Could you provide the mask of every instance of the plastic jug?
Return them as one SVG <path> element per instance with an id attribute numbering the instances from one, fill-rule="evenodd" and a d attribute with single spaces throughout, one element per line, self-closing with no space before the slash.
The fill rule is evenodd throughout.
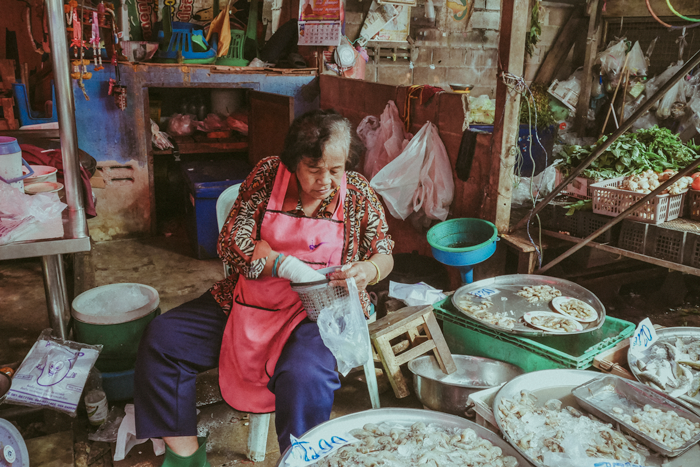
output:
<path id="1" fill-rule="evenodd" d="M 33 169 L 21 157 L 21 150 L 16 138 L 0 136 L 0 180 L 24 192 L 24 179 L 34 174 Z M 28 174 L 22 175 L 22 165 L 26 166 L 29 171 Z"/>

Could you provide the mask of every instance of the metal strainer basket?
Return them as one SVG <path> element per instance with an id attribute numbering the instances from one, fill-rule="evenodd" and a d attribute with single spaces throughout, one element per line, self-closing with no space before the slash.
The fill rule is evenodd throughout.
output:
<path id="1" fill-rule="evenodd" d="M 312 321 L 316 321 L 321 310 L 330 306 L 338 300 L 349 296 L 348 290 L 344 287 L 338 286 L 330 286 L 328 278 L 324 280 L 306 283 L 292 283 L 291 287 L 299 296 L 306 311 L 308 318 Z M 327 275 L 339 269 L 339 266 L 335 266 L 318 270 L 319 273 Z"/>

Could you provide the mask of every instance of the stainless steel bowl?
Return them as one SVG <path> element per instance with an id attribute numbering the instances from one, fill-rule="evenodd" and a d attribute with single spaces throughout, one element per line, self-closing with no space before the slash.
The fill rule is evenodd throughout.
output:
<path id="1" fill-rule="evenodd" d="M 524 373 L 522 369 L 514 365 L 493 359 L 463 355 L 452 355 L 457 371 L 450 375 L 443 373 L 434 356 L 426 355 L 410 361 L 408 367 L 414 376 L 414 388 L 417 395 L 422 404 L 429 409 L 461 416 L 465 416 L 468 396 L 474 392 L 503 384 Z"/>

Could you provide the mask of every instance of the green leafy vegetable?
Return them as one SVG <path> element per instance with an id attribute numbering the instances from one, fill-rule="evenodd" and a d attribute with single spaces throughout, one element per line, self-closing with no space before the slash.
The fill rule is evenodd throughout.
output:
<path id="1" fill-rule="evenodd" d="M 580 200 L 565 207 L 568 209 L 566 216 L 572 216 L 577 210 L 584 211 L 592 211 L 592 200 Z"/>
<path id="2" fill-rule="evenodd" d="M 542 129 L 547 128 L 555 123 L 554 117 L 551 110 L 549 94 L 547 92 L 547 86 L 542 84 L 532 84 L 530 87 L 532 93 L 532 97 L 526 92 L 521 96 L 520 105 L 520 123 L 535 125 L 535 109 L 537 112 L 537 128 Z M 529 101 L 530 107 L 528 110 L 528 102 Z"/>
<path id="3" fill-rule="evenodd" d="M 539 20 L 540 0 L 536 0 L 531 12 L 531 25 L 530 29 L 526 35 L 526 41 L 525 45 L 528 56 L 532 57 L 535 47 L 539 41 L 541 33 L 541 26 Z"/>
<path id="4" fill-rule="evenodd" d="M 655 126 L 649 129 L 643 129 L 621 136 L 586 169 L 582 172 L 582 176 L 596 180 L 600 180 L 640 173 L 650 169 L 658 173 L 668 169 L 678 170 L 683 168 L 700 156 L 700 147 L 691 145 L 684 145 L 678 135 L 668 129 Z M 560 168 L 565 177 L 595 150 L 598 145 L 606 141 L 607 137 L 603 137 L 594 146 L 583 146 L 573 145 L 565 146 L 557 156 L 564 160 Z"/>

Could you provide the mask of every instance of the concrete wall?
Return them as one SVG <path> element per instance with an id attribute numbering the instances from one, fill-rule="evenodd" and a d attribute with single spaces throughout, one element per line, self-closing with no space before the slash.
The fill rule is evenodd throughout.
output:
<path id="1" fill-rule="evenodd" d="M 396 85 L 428 84 L 449 90 L 449 83 L 474 84 L 473 95 L 488 94 L 494 98 L 498 66 L 498 48 L 501 0 L 475 0 L 473 13 L 470 21 L 455 21 L 453 11 L 446 7 L 446 3 L 435 1 L 436 21 L 431 23 L 425 16 L 425 0 L 418 0 L 418 5 L 411 10 L 411 22 L 410 41 L 402 43 L 382 43 L 370 42 L 367 49 L 371 59 L 366 68 L 365 81 Z M 540 17 L 542 28 L 541 40 L 532 57 L 526 59 L 526 78 L 530 81 L 572 10 L 572 5 L 552 2 L 543 2 Z M 369 6 L 370 1 L 348 0 L 346 18 L 346 35 L 353 40 L 358 36 Z"/>

